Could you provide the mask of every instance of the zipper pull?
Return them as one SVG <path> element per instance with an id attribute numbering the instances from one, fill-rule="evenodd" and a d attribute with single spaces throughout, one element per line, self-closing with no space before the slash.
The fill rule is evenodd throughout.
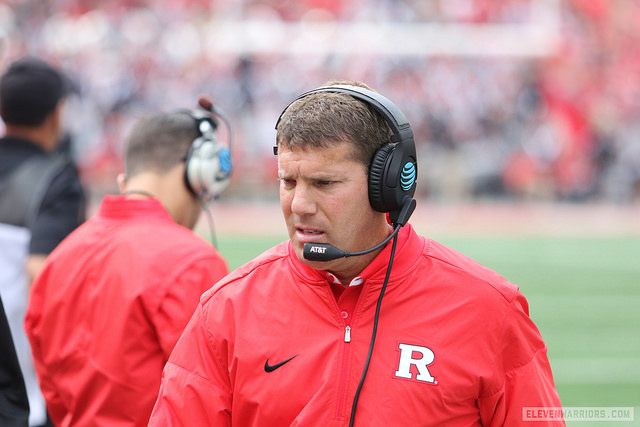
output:
<path id="1" fill-rule="evenodd" d="M 351 328 L 350 326 L 346 326 L 345 329 L 345 335 L 344 342 L 349 343 L 351 340 Z"/>

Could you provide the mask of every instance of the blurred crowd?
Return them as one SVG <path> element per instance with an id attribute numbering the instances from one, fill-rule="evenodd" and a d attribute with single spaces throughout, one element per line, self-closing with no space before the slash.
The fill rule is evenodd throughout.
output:
<path id="1" fill-rule="evenodd" d="M 232 119 L 235 168 L 231 187 L 222 198 L 276 199 L 277 195 L 276 164 L 271 149 L 275 138 L 274 124 L 282 108 L 299 93 L 335 78 L 364 81 L 397 103 L 412 124 L 419 155 L 419 196 L 436 200 L 505 199 L 559 201 L 600 201 L 632 204 L 640 199 L 640 3 L 624 0 L 543 0 L 558 13 L 557 44 L 549 55 L 431 55 L 375 53 L 370 49 L 320 53 L 288 50 L 284 44 L 260 51 L 223 49 L 218 46 L 234 46 L 233 41 L 216 39 L 216 27 L 238 23 L 238 41 L 248 29 L 242 22 L 264 23 L 327 22 L 337 25 L 358 22 L 512 24 L 528 22 L 533 0 L 164 0 L 6 0 L 0 4 L 0 66 L 28 53 L 40 56 L 63 68 L 73 79 L 76 94 L 68 102 L 66 114 L 71 146 L 88 189 L 97 197 L 116 190 L 115 178 L 121 163 L 123 137 L 136 117 L 151 111 L 196 107 L 199 94 L 208 94 Z M 256 35 L 269 43 L 270 33 Z M 221 138 L 230 134 L 221 128 Z"/>

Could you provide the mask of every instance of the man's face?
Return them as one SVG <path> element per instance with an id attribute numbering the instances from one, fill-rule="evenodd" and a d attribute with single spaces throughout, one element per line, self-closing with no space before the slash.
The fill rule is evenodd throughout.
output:
<path id="1" fill-rule="evenodd" d="M 367 249 L 374 246 L 388 236 L 389 228 L 384 214 L 373 210 L 368 199 L 367 171 L 363 164 L 352 159 L 352 144 L 344 142 L 340 142 L 325 148 L 305 148 L 295 147 L 279 150 L 278 159 L 278 170 L 280 181 L 280 201 L 291 242 L 298 258 L 306 264 L 316 269 L 329 270 L 345 283 L 359 274 L 374 257 L 376 253 L 365 256 L 346 258 L 325 262 L 304 260 L 303 247 L 305 243 L 329 243 L 343 250 L 352 252 Z"/>

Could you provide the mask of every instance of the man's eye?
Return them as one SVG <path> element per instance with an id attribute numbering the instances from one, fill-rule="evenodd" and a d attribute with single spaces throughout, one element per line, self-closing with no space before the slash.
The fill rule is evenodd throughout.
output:
<path id="1" fill-rule="evenodd" d="M 318 185 L 321 186 L 329 186 L 333 184 L 335 182 L 333 181 L 318 181 Z"/>
<path id="2" fill-rule="evenodd" d="M 282 178 L 281 180 L 280 178 L 281 183 L 286 187 L 291 187 L 295 185 L 295 180 L 291 179 Z"/>

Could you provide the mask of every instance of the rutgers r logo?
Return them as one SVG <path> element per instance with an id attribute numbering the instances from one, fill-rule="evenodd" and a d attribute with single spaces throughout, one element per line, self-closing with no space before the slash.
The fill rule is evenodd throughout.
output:
<path id="1" fill-rule="evenodd" d="M 394 374 L 395 377 L 409 379 L 435 384 L 437 384 L 436 380 L 429 371 L 428 366 L 433 363 L 435 359 L 435 355 L 433 351 L 426 347 L 400 343 L 398 347 L 400 352 L 398 367 Z"/>

